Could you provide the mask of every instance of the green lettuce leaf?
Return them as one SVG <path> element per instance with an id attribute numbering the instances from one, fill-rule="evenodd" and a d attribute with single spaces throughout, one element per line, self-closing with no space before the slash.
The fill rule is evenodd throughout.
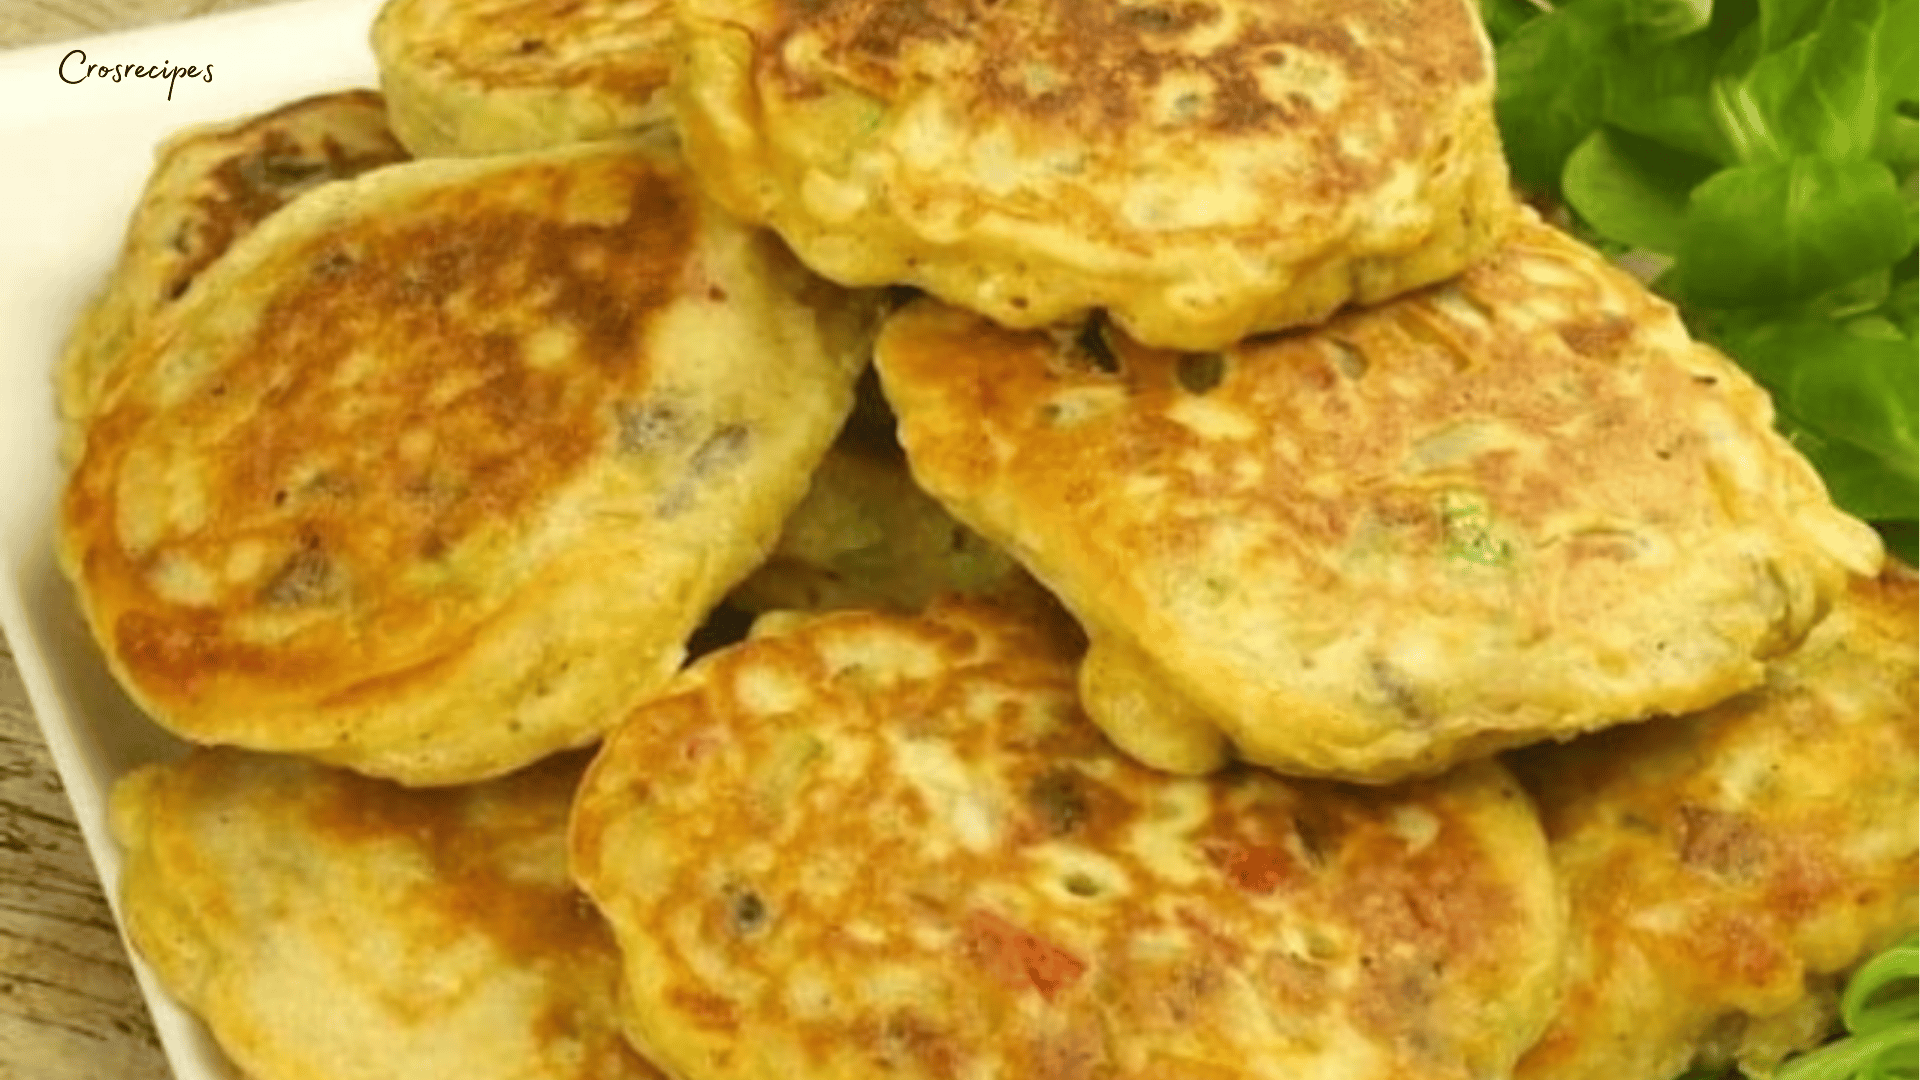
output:
<path id="1" fill-rule="evenodd" d="M 1578 146 L 1568 159 L 1560 183 L 1565 198 L 1582 219 L 1604 235 L 1628 246 L 1676 256 L 1685 226 L 1690 191 L 1714 169 L 1713 163 L 1637 136 L 1600 127 Z"/>
<path id="2" fill-rule="evenodd" d="M 1601 119 L 1606 91 L 1608 66 L 1594 62 L 1595 57 L 1613 52 L 1622 29 L 1625 0 L 1571 0 L 1548 14 L 1522 24 L 1497 51 L 1496 113 L 1512 174 L 1520 184 L 1541 191 L 1554 191 L 1565 160 Z"/>
<path id="3" fill-rule="evenodd" d="M 1761 50 L 1745 71 L 1716 79 L 1714 99 L 1721 128 L 1748 161 L 1774 161 L 1797 155 L 1822 155 L 1844 159 L 1870 159 L 1884 126 L 1896 119 L 1895 103 L 1912 96 L 1917 0 L 1826 0 L 1813 31 L 1791 41 L 1770 45 L 1764 28 L 1767 5 L 1762 5 L 1762 28 L 1755 39 Z"/>
<path id="4" fill-rule="evenodd" d="M 1891 170 L 1881 162 L 1802 156 L 1781 162 L 1741 166 L 1716 173 L 1692 190 L 1680 245 L 1680 282 L 1685 300 L 1713 306 L 1776 303 L 1833 288 L 1904 256 L 1915 244 L 1915 232 L 1909 197 L 1902 193 Z"/>

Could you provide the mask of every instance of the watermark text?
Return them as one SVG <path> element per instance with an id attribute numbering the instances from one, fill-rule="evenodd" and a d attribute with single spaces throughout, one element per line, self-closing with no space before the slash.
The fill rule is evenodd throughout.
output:
<path id="1" fill-rule="evenodd" d="M 168 88 L 167 99 L 171 100 L 176 79 L 197 79 L 210 83 L 214 80 L 212 64 L 176 66 L 167 60 L 158 65 L 146 64 L 100 64 L 89 62 L 86 52 L 77 48 L 71 50 L 62 57 L 58 70 L 59 79 L 71 85 L 76 85 L 90 79 L 108 79 L 116 84 L 126 79 L 166 79 Z"/>

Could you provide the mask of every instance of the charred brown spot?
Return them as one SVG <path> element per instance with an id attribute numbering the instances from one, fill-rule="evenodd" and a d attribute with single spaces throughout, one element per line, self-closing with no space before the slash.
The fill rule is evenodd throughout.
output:
<path id="1" fill-rule="evenodd" d="M 1560 325 L 1557 329 L 1558 335 L 1569 348 L 1583 356 L 1602 357 L 1617 353 L 1634 334 L 1634 323 L 1629 319 L 1617 317 L 1603 320 Z"/>
<path id="2" fill-rule="evenodd" d="M 728 929 L 737 936 L 749 936 L 763 929 L 768 921 L 769 913 L 764 902 L 758 894 L 748 889 L 736 888 L 731 891 L 727 901 L 728 911 Z"/>
<path id="3" fill-rule="evenodd" d="M 1086 820 L 1089 808 L 1076 771 L 1065 767 L 1050 770 L 1039 775 L 1028 786 L 1026 800 L 1036 817 L 1052 836 L 1062 836 L 1072 832 Z"/>
<path id="4" fill-rule="evenodd" d="M 1074 346 L 1080 356 L 1098 370 L 1108 374 L 1118 374 L 1121 369 L 1120 360 L 1108 337 L 1105 315 L 1096 313 L 1084 323 L 1074 340 Z"/>
<path id="5" fill-rule="evenodd" d="M 291 556 L 259 591 L 259 603 L 271 607 L 307 606 L 328 602 L 338 597 L 342 584 L 336 564 L 316 542 L 303 547 Z"/>
<path id="6" fill-rule="evenodd" d="M 1088 874 L 1078 872 L 1067 874 L 1062 880 L 1062 886 L 1069 894 L 1083 898 L 1094 898 L 1100 895 L 1104 890 L 1101 883 Z"/>
<path id="7" fill-rule="evenodd" d="M 1676 838 L 1680 860 L 1686 866 L 1729 879 L 1750 879 L 1762 869 L 1768 858 L 1767 836 L 1743 816 L 1709 807 L 1687 804 L 1678 809 L 1679 825 Z"/>
<path id="8" fill-rule="evenodd" d="M 1028 810 L 1027 824 L 1018 831 L 1024 842 L 1071 835 L 1079 842 L 1099 848 L 1108 843 L 1133 819 L 1137 808 L 1123 793 L 1093 777 L 1064 763 L 1033 775 L 1022 794 Z M 1049 742 L 1051 750 L 1064 754 L 1072 752 L 1064 743 Z"/>
<path id="9" fill-rule="evenodd" d="M 1338 810 L 1309 799 L 1296 807 L 1290 817 L 1294 833 L 1309 864 L 1315 867 L 1323 867 L 1338 860 L 1347 826 Z"/>
<path id="10" fill-rule="evenodd" d="M 1220 385 L 1226 375 L 1227 361 L 1223 354 L 1216 352 L 1183 354 L 1178 358 L 1175 370 L 1176 378 L 1180 386 L 1191 394 L 1204 395 Z"/>

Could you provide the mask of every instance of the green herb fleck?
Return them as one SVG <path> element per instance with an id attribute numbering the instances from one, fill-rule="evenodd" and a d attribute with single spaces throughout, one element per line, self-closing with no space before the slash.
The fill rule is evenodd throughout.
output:
<path id="1" fill-rule="evenodd" d="M 1503 567 L 1510 565 L 1512 558 L 1511 544 L 1493 537 L 1491 513 L 1483 497 L 1473 492 L 1455 489 L 1442 494 L 1440 511 L 1447 556 L 1453 559 L 1486 566 Z"/>

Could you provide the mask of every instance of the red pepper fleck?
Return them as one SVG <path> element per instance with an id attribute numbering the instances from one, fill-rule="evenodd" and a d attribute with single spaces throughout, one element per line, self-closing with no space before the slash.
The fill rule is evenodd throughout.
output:
<path id="1" fill-rule="evenodd" d="M 712 730 L 704 730 L 687 737 L 682 746 L 683 759 L 688 762 L 696 762 L 724 743 L 724 736 Z"/>
<path id="2" fill-rule="evenodd" d="M 1021 928 L 990 912 L 975 910 L 969 913 L 965 931 L 965 945 L 968 955 L 1006 985 L 1016 988 L 1033 987 L 1050 1003 L 1063 988 L 1078 980 L 1087 966 L 1066 950 Z"/>
<path id="3" fill-rule="evenodd" d="M 1270 894 L 1293 875 L 1294 865 L 1289 853 L 1282 846 L 1238 843 L 1230 846 L 1209 849 L 1209 856 L 1231 882 L 1241 890 L 1262 895 Z"/>

